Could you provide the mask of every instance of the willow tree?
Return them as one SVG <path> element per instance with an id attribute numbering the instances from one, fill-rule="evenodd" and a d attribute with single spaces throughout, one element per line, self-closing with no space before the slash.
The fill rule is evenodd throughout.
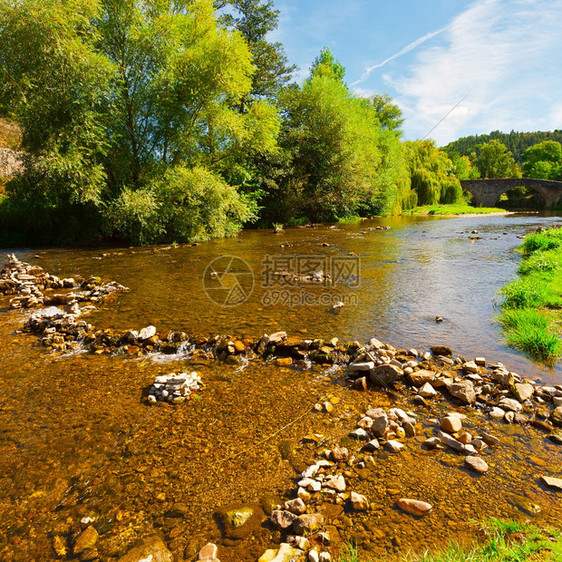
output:
<path id="1" fill-rule="evenodd" d="M 462 202 L 462 190 L 459 180 L 455 175 L 455 168 L 453 163 L 443 151 L 437 148 L 433 140 L 409 141 L 404 143 L 407 152 L 411 178 L 411 188 L 417 193 L 418 205 L 449 204 Z"/>

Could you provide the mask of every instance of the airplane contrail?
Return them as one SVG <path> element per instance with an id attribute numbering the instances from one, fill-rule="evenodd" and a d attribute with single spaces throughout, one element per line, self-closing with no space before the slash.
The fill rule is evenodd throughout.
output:
<path id="1" fill-rule="evenodd" d="M 446 30 L 447 26 L 440 29 L 429 33 L 428 33 L 412 42 L 396 53 L 387 58 L 382 62 L 367 68 L 360 79 L 351 84 L 352 87 L 363 82 L 367 79 L 373 70 L 380 68 L 389 62 L 409 52 L 430 39 Z"/>

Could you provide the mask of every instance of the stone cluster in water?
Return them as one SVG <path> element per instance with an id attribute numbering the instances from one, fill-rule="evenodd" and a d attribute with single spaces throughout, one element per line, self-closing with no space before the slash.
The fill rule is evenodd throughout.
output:
<path id="1" fill-rule="evenodd" d="M 44 305 L 45 301 L 43 291 L 50 289 L 72 288 L 75 284 L 75 280 L 71 278 L 61 279 L 44 271 L 41 267 L 23 262 L 19 261 L 14 254 L 9 254 L 7 264 L 0 273 L 0 294 L 5 295 L 17 295 L 10 300 L 10 308 L 27 308 Z"/>
<path id="2" fill-rule="evenodd" d="M 201 384 L 201 377 L 195 372 L 189 373 L 173 373 L 166 375 L 161 375 L 156 377 L 149 391 L 148 398 L 148 402 L 153 404 L 159 401 L 163 401 L 175 404 L 183 403 L 194 392 L 200 388 Z"/>

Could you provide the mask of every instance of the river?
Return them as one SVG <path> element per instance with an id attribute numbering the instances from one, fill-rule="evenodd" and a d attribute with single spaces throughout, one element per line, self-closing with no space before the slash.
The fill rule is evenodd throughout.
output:
<path id="1" fill-rule="evenodd" d="M 402 404 L 395 394 L 352 392 L 328 374 L 316 370 L 309 373 L 254 363 L 241 372 L 228 365 L 196 364 L 206 385 L 198 400 L 177 408 L 147 408 L 141 395 L 156 375 L 184 367 L 161 357 L 137 359 L 95 355 L 49 356 L 31 336 L 16 334 L 27 313 L 3 308 L 0 317 L 1 404 L 0 413 L 0 497 L 0 558 L 7 560 L 45 560 L 54 558 L 53 537 L 62 537 L 70 549 L 83 517 L 92 516 L 100 533 L 98 559 L 114 559 L 136 539 L 156 531 L 176 554 L 189 556 L 207 540 L 215 540 L 223 550 L 222 561 L 254 560 L 281 536 L 259 525 L 251 542 L 224 537 L 216 523 L 216 510 L 232 503 L 258 504 L 269 492 L 286 498 L 296 473 L 310 462 L 317 450 L 301 440 L 308 432 L 322 433 L 327 441 L 346 437 L 358 415 L 374 402 L 383 407 Z M 280 234 L 248 229 L 237 238 L 170 247 L 17 250 L 18 257 L 60 276 L 95 275 L 121 282 L 131 290 L 89 317 L 95 326 L 134 329 L 149 325 L 195 333 L 258 336 L 280 330 L 306 337 L 365 341 L 374 336 L 397 347 L 425 349 L 443 343 L 468 359 L 478 356 L 501 362 L 525 378 L 551 384 L 562 382 L 561 368 L 545 369 L 505 345 L 494 317 L 497 290 L 514 278 L 520 257 L 514 250 L 528 231 L 561 223 L 559 217 L 534 214 L 445 218 L 407 216 L 366 221 L 358 224 L 289 229 Z M 552 494 L 528 480 L 540 470 L 560 474 L 560 449 L 537 434 L 515 426 L 507 428 L 504 447 L 491 461 L 497 475 L 474 480 L 448 458 L 409 451 L 384 464 L 385 453 L 379 453 L 380 467 L 361 484 L 378 505 L 369 516 L 334 515 L 336 533 L 378 556 L 439 546 L 447 537 L 466 541 L 475 534 L 473 521 L 489 516 L 528 517 L 511 495 L 514 491 L 543 508 L 538 518 L 552 525 L 561 515 L 553 506 Z M 404 488 L 440 506 L 424 523 L 406 520 L 391 507 L 392 498 Z M 336 404 L 334 417 L 296 418 L 317 400 L 329 400 Z M 293 274 L 324 271 L 319 282 L 304 282 Z M 494 428 L 468 411 L 467 427 Z M 445 401 L 433 411 L 434 415 L 449 407 Z"/>

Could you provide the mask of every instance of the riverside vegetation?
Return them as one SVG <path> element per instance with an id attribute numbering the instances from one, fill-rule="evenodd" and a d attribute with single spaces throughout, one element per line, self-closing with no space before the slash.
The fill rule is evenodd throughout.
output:
<path id="1" fill-rule="evenodd" d="M 532 356 L 547 363 L 553 363 L 562 353 L 562 347 L 559 336 L 561 323 L 560 312 L 562 305 L 562 228 L 552 228 L 527 235 L 520 249 L 523 254 L 523 260 L 518 269 L 520 278 L 505 286 L 500 292 L 502 300 L 499 320 L 502 324 L 509 344 L 528 353 Z"/>
<path id="2" fill-rule="evenodd" d="M 0 227 L 3 243 L 86 243 L 108 238 L 135 243 L 196 241 L 234 235 L 245 225 L 291 224 L 393 214 L 421 205 L 465 203 L 459 179 L 527 174 L 558 178 L 562 153 L 556 139 L 539 143 L 521 167 L 497 137 L 481 144 L 473 154 L 439 150 L 432 140 L 401 142 L 402 113 L 387 94 L 361 98 L 345 82 L 345 70 L 328 47 L 311 64 L 310 73 L 301 85 L 290 81 L 294 68 L 288 63 L 281 44 L 268 41 L 268 34 L 277 28 L 279 13 L 271 0 L 167 0 L 146 6 L 141 1 L 81 0 L 65 4 L 55 0 L 0 0 L 0 115 L 7 142 L 20 148 L 21 163 L 0 194 Z"/>

